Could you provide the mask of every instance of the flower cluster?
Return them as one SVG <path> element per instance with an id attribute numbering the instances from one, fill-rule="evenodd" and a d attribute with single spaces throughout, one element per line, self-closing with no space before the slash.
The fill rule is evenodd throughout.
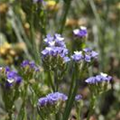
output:
<path id="1" fill-rule="evenodd" d="M 66 56 L 68 54 L 68 50 L 66 48 L 58 47 L 47 47 L 41 52 L 44 58 L 49 56 L 56 57 L 61 57 L 65 63 L 71 60 L 70 59 L 70 58 Z"/>
<path id="2" fill-rule="evenodd" d="M 54 105 L 58 102 L 61 101 L 65 101 L 69 98 L 64 94 L 59 92 L 54 92 L 56 93 L 51 93 L 49 94 L 45 97 L 40 98 L 38 101 L 38 105 L 41 107 L 43 107 L 49 105 Z"/>
<path id="3" fill-rule="evenodd" d="M 19 74 L 15 71 L 10 70 L 10 68 L 8 67 L 4 68 L 1 68 L 0 72 L 4 71 L 3 72 L 5 78 L 3 79 L 7 80 L 5 82 L 5 86 L 8 87 L 12 86 L 14 83 L 19 84 L 22 82 L 22 77 L 18 75 Z"/>
<path id="4" fill-rule="evenodd" d="M 65 63 L 71 60 L 70 59 L 67 55 L 68 55 L 68 48 L 67 50 L 66 46 L 64 42 L 64 38 L 59 34 L 56 34 L 52 37 L 51 35 L 47 35 L 47 36 L 44 40 L 44 41 L 47 46 L 41 53 L 42 53 L 43 61 L 46 57 L 48 61 L 51 57 L 54 59 L 59 59 L 57 60 L 56 61 L 56 62 L 60 60 L 61 58 L 62 60 L 62 62 Z"/>
<path id="5" fill-rule="evenodd" d="M 65 48 L 66 46 L 64 42 L 64 38 L 59 34 L 55 34 L 54 36 L 51 36 L 49 33 L 44 40 L 44 41 L 48 47 L 54 47 L 52 46 L 61 47 Z"/>
<path id="6" fill-rule="evenodd" d="M 87 36 L 87 28 L 83 26 L 81 26 L 80 29 L 77 29 L 73 30 L 73 34 L 78 37 L 82 38 Z"/>
<path id="7" fill-rule="evenodd" d="M 35 63 L 34 62 L 34 61 L 25 60 L 21 63 L 21 67 L 24 68 L 28 68 L 37 72 L 38 70 L 39 72 L 39 67 L 37 67 Z"/>
<path id="8" fill-rule="evenodd" d="M 102 73 L 99 75 L 97 75 L 89 78 L 84 81 L 89 84 L 94 84 L 102 82 L 106 81 L 104 82 L 108 82 L 113 79 L 111 78 L 113 77 L 106 75 L 108 74 Z"/>
<path id="9" fill-rule="evenodd" d="M 83 49 L 83 51 L 75 51 L 73 55 L 70 57 L 74 60 L 73 61 L 77 62 L 82 61 L 90 62 L 93 60 L 91 59 L 96 59 L 98 55 L 98 53 L 88 48 L 84 48 L 86 49 Z"/>

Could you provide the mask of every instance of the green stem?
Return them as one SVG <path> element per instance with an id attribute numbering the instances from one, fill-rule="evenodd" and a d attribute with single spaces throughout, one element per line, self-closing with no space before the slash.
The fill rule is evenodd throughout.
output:
<path id="1" fill-rule="evenodd" d="M 55 118 L 57 119 L 55 120 L 59 120 L 59 113 L 56 113 Z"/>
<path id="2" fill-rule="evenodd" d="M 59 77 L 57 69 L 55 72 L 54 70 L 54 78 L 55 88 L 56 86 L 55 91 L 58 91 L 59 81 Z"/>
<path id="3" fill-rule="evenodd" d="M 13 91 L 10 89 L 5 89 L 3 86 L 3 92 L 2 90 L 3 95 L 2 93 L 3 100 L 5 104 L 5 109 L 8 114 L 8 119 L 6 120 L 12 120 L 13 108 L 14 102 L 12 98 L 13 96 Z"/>
<path id="4" fill-rule="evenodd" d="M 49 83 L 54 93 L 56 91 L 54 86 L 52 78 L 51 73 L 49 70 L 48 73 Z"/>
<path id="5" fill-rule="evenodd" d="M 27 93 L 27 88 L 28 86 L 26 82 L 24 85 L 24 90 L 21 92 L 23 92 L 23 96 L 21 97 L 23 97 L 23 101 L 18 115 L 18 120 L 24 120 L 25 115 L 26 113 L 25 114 L 26 110 L 26 106 L 24 105 L 26 105 L 26 101 L 27 97 L 26 99 Z"/>
<path id="6" fill-rule="evenodd" d="M 80 120 L 80 108 L 78 108 L 77 113 L 77 120 Z"/>
<path id="7" fill-rule="evenodd" d="M 69 91 L 68 98 L 65 110 L 65 112 L 67 108 L 68 108 L 70 100 L 71 94 L 72 96 L 72 92 L 74 85 L 75 74 L 74 70 L 75 71 L 74 65 L 73 67 L 72 76 L 70 89 Z"/>
<path id="8" fill-rule="evenodd" d="M 12 113 L 10 111 L 8 115 L 9 117 L 9 119 L 7 120 L 12 120 Z"/>
<path id="9" fill-rule="evenodd" d="M 76 104 L 77 110 L 76 113 L 77 113 L 77 120 L 81 120 L 81 118 L 80 118 L 80 112 L 81 112 L 82 106 L 83 104 L 82 101 L 79 101 L 79 103 L 78 104 Z M 79 104 L 79 105 L 78 105 Z"/>
<path id="10" fill-rule="evenodd" d="M 31 55 L 30 55 L 28 50 L 29 48 L 30 50 L 32 46 L 31 45 L 28 39 L 22 26 L 22 24 L 18 17 L 14 14 L 13 15 L 11 20 L 10 20 L 14 31 L 16 35 L 19 42 L 25 42 L 28 49 L 25 49 L 24 50 L 24 51 L 29 59 L 31 59 Z M 22 37 L 23 35 L 23 39 Z"/>
<path id="11" fill-rule="evenodd" d="M 90 102 L 89 112 L 88 115 L 87 120 L 90 120 L 90 117 L 93 113 L 95 108 L 96 96 L 92 95 Z"/>
<path id="12" fill-rule="evenodd" d="M 70 8 L 71 2 L 73 0 L 66 0 L 66 4 L 65 2 L 63 13 L 64 11 L 63 16 L 61 22 L 62 20 L 61 25 L 61 27 L 59 31 L 59 33 L 61 33 L 62 34 L 65 24 L 68 13 L 68 12 Z"/>
<path id="13" fill-rule="evenodd" d="M 101 27 L 101 20 L 98 13 L 97 14 L 97 9 L 93 0 L 88 0 L 93 12 L 96 19 L 96 21 L 99 27 L 100 25 Z"/>
<path id="14" fill-rule="evenodd" d="M 69 116 L 70 113 L 72 108 L 73 104 L 76 94 L 76 93 L 78 89 L 78 81 L 76 79 L 76 83 L 71 97 L 70 98 L 69 104 L 65 112 L 65 115 L 63 116 L 63 120 L 68 120 Z"/>
<path id="15" fill-rule="evenodd" d="M 68 99 L 67 103 L 64 114 L 63 115 L 63 120 L 68 120 L 70 112 L 72 108 L 73 103 L 76 95 L 77 89 L 78 91 L 78 87 L 79 83 L 78 85 L 78 80 L 76 79 L 78 75 L 77 74 L 75 78 L 75 76 L 77 68 L 77 67 L 76 65 L 75 70 L 73 74 L 72 81 L 71 85 Z M 75 82 L 75 83 L 74 84 L 74 82 Z"/>
<path id="16" fill-rule="evenodd" d="M 37 49 L 38 45 L 37 47 L 35 40 L 35 36 L 34 31 L 35 33 L 34 26 L 34 6 L 32 6 L 32 11 L 30 25 L 31 23 L 31 30 L 30 28 L 31 37 L 32 45 L 33 49 L 32 52 L 36 62 L 39 63 L 40 63 L 39 58 L 39 54 Z"/>
<path id="17" fill-rule="evenodd" d="M 44 118 L 38 107 L 37 108 L 38 113 L 42 120 L 44 120 Z"/>

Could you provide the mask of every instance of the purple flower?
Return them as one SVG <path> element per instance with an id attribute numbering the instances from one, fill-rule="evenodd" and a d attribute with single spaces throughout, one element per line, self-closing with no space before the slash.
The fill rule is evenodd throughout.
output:
<path id="1" fill-rule="evenodd" d="M 84 60 L 87 62 L 91 62 L 91 56 L 86 54 L 85 53 Z"/>
<path id="2" fill-rule="evenodd" d="M 62 93 L 56 92 L 55 93 L 51 93 L 47 95 L 48 100 L 50 104 L 53 104 L 60 100 L 65 101 L 67 100 L 67 96 Z"/>
<path id="3" fill-rule="evenodd" d="M 91 51 L 90 56 L 93 58 L 97 58 L 98 57 L 98 53 L 94 51 Z"/>
<path id="4" fill-rule="evenodd" d="M 22 69 L 23 68 L 26 68 L 28 65 L 29 68 L 34 70 L 35 71 L 39 71 L 39 67 L 37 67 L 35 63 L 33 62 L 35 61 L 24 60 L 21 64 Z"/>
<path id="5" fill-rule="evenodd" d="M 76 62 L 83 60 L 84 56 L 83 57 L 82 51 L 75 51 L 73 55 L 70 57 Z"/>
<path id="6" fill-rule="evenodd" d="M 17 76 L 17 72 L 13 71 L 9 71 L 7 74 L 7 78 L 9 79 L 13 79 Z"/>
<path id="7" fill-rule="evenodd" d="M 3 66 L 1 70 L 4 71 L 2 73 L 4 77 L 4 81 L 5 80 L 3 84 L 3 86 L 5 86 L 6 88 L 10 88 L 10 87 L 14 85 L 12 84 L 20 84 L 22 81 L 22 77 L 18 75 L 18 73 L 17 72 L 12 70 L 7 66 L 8 67 L 3 68 Z M 0 72 L 1 72 L 1 71 L 0 70 Z"/>
<path id="8" fill-rule="evenodd" d="M 75 51 L 73 55 L 70 57 L 76 62 L 78 62 L 84 59 L 84 57 L 82 53 L 82 51 Z"/>
<path id="9" fill-rule="evenodd" d="M 45 97 L 43 97 L 38 100 L 38 105 L 41 107 L 43 107 L 47 105 L 48 101 L 49 100 Z"/>
<path id="10" fill-rule="evenodd" d="M 29 65 L 29 60 L 24 60 L 21 64 L 22 67 L 27 67 L 25 66 Z"/>
<path id="11" fill-rule="evenodd" d="M 87 53 L 87 52 L 91 52 L 93 50 L 89 48 L 84 48 L 83 51 Z"/>
<path id="12" fill-rule="evenodd" d="M 66 47 L 64 40 L 64 39 L 60 34 L 56 34 L 54 35 L 55 41 L 55 46 Z"/>
<path id="13" fill-rule="evenodd" d="M 48 47 L 54 47 L 52 46 L 57 47 L 66 47 L 64 40 L 64 39 L 60 34 L 56 34 L 53 36 L 52 37 L 49 33 L 44 40 L 44 41 Z"/>
<path id="14" fill-rule="evenodd" d="M 96 59 L 98 57 L 98 53 L 89 48 L 84 48 L 83 50 L 86 57 L 86 54 L 88 58 L 89 56 L 89 59 Z"/>
<path id="15" fill-rule="evenodd" d="M 36 62 L 32 61 L 30 63 L 29 61 L 29 66 L 32 68 L 36 67 L 35 63 Z"/>
<path id="16" fill-rule="evenodd" d="M 41 52 L 44 60 L 45 57 L 50 57 L 51 56 L 57 58 L 55 57 L 59 56 L 64 59 L 62 60 L 65 62 L 66 62 L 70 61 L 69 57 L 65 56 L 68 54 L 68 50 L 66 48 L 60 47 L 47 47 Z"/>
<path id="17" fill-rule="evenodd" d="M 41 52 L 44 57 L 47 56 L 58 56 L 56 55 L 60 53 L 60 49 L 57 47 L 47 47 Z"/>
<path id="18" fill-rule="evenodd" d="M 80 38 L 88 36 L 87 35 L 87 28 L 83 26 L 81 26 L 80 29 L 77 29 L 73 30 L 74 35 L 80 37 Z"/>
<path id="19" fill-rule="evenodd" d="M 10 71 L 10 69 L 7 65 L 7 67 L 5 67 L 5 71 L 6 73 Z"/>
<path id="20" fill-rule="evenodd" d="M 108 74 L 102 73 L 99 75 L 97 75 L 89 78 L 85 80 L 86 83 L 91 84 L 95 84 L 101 82 L 108 81 L 112 80 L 112 77 L 107 75 Z"/>
<path id="21" fill-rule="evenodd" d="M 74 54 L 70 57 L 72 57 L 73 61 L 78 62 L 84 60 L 86 62 L 91 62 L 92 59 L 96 59 L 98 55 L 98 53 L 94 51 L 90 50 L 92 49 L 86 48 L 84 49 L 82 50 L 84 51 L 75 51 Z"/>
<path id="22" fill-rule="evenodd" d="M 76 95 L 75 97 L 75 101 L 78 101 L 82 99 L 82 95 Z"/>
<path id="23" fill-rule="evenodd" d="M 53 36 L 52 37 L 49 33 L 44 40 L 45 44 L 46 42 L 47 47 L 41 52 L 43 60 L 43 61 L 45 60 L 47 62 L 52 63 L 53 61 L 53 59 L 57 59 L 56 60 L 56 62 L 54 61 L 53 65 L 54 64 L 60 64 L 61 61 L 61 59 L 63 63 L 66 63 L 70 61 L 70 58 L 66 55 L 68 55 L 68 49 L 66 49 L 66 45 L 65 44 L 64 39 L 60 34 L 56 34 Z M 54 58 L 52 59 L 50 58 Z M 60 62 L 58 62 L 59 60 Z"/>
<path id="24" fill-rule="evenodd" d="M 20 83 L 22 82 L 22 78 L 18 75 L 16 71 L 10 71 L 6 74 L 7 78 L 7 82 L 10 84 L 14 83 L 14 82 L 19 84 Z"/>
<path id="25" fill-rule="evenodd" d="M 55 93 L 51 93 L 49 94 L 45 97 L 40 98 L 38 101 L 38 105 L 41 107 L 43 107 L 47 105 L 54 105 L 58 102 L 61 101 L 65 101 L 69 98 L 64 94 L 59 92 L 53 92 Z"/>
<path id="26" fill-rule="evenodd" d="M 90 84 L 94 84 L 98 82 L 98 80 L 97 82 L 95 77 L 91 77 L 87 79 L 86 78 L 85 82 Z"/>
<path id="27" fill-rule="evenodd" d="M 66 63 L 70 61 L 70 58 L 68 57 L 64 57 L 64 62 Z"/>
<path id="28" fill-rule="evenodd" d="M 21 83 L 22 79 L 23 78 L 17 75 L 15 78 L 16 83 L 19 84 Z"/>
<path id="29" fill-rule="evenodd" d="M 53 49 L 51 47 L 47 47 L 40 53 L 45 57 L 51 54 L 51 52 L 49 52 Z"/>
<path id="30" fill-rule="evenodd" d="M 49 33 L 44 40 L 44 41 L 46 44 L 46 45 L 50 46 L 54 46 L 54 37 L 52 37 Z"/>

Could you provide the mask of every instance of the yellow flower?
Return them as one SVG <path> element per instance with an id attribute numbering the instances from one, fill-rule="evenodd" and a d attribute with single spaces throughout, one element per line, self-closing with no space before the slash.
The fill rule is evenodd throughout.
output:
<path id="1" fill-rule="evenodd" d="M 120 2 L 118 3 L 117 4 L 117 9 L 120 10 Z"/>
<path id="2" fill-rule="evenodd" d="M 51 0 L 47 1 L 46 2 L 46 8 L 49 10 L 53 10 L 57 11 L 59 8 L 60 7 L 58 3 L 55 2 L 57 1 Z"/>
<path id="3" fill-rule="evenodd" d="M 8 9 L 8 5 L 5 3 L 0 3 L 0 13 L 6 13 Z"/>
<path id="4" fill-rule="evenodd" d="M 78 20 L 76 19 L 67 19 L 65 25 L 68 26 L 78 26 Z"/>
<path id="5" fill-rule="evenodd" d="M 4 55 L 7 54 L 7 50 L 8 52 L 10 48 L 11 50 L 11 45 L 8 43 L 4 43 L 4 44 L 0 46 L 0 55 Z"/>

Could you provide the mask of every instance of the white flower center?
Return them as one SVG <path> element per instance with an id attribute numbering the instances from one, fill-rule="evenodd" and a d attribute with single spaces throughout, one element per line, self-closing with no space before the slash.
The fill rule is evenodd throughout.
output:
<path id="1" fill-rule="evenodd" d="M 14 81 L 14 79 L 8 79 L 6 80 L 10 83 L 13 83 Z"/>
<path id="2" fill-rule="evenodd" d="M 103 76 L 106 77 L 109 76 L 105 73 L 99 73 Z"/>

